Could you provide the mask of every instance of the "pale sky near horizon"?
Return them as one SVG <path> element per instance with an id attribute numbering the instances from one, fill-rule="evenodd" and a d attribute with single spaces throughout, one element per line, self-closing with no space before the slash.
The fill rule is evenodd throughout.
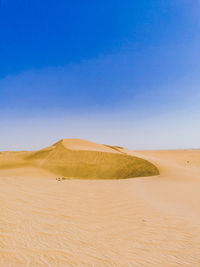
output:
<path id="1" fill-rule="evenodd" d="M 19 1 L 7 0 L 2 2 L 0 10 L 0 150 L 30 150 L 39 149 L 52 144 L 63 138 L 81 138 L 101 143 L 124 146 L 133 149 L 153 149 L 200 148 L 200 4 L 198 0 L 191 1 L 187 0 L 162 1 L 158 0 L 143 1 L 139 0 L 112 1 L 68 1 L 60 0 L 55 2 L 51 0 Z"/>

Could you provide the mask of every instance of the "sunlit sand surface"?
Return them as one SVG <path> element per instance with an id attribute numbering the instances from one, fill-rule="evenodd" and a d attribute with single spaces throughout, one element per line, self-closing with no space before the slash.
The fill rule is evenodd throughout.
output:
<path id="1" fill-rule="evenodd" d="M 111 180 L 71 180 L 57 181 L 55 174 L 43 169 L 24 166 L 20 168 L 2 169 L 0 175 L 0 266 L 97 266 L 169 266 L 173 267 L 180 266 L 200 266 L 200 182 L 200 150 L 166 151 L 142 151 L 132 152 L 123 148 L 123 152 L 147 159 L 159 168 L 160 175 L 142 178 Z"/>

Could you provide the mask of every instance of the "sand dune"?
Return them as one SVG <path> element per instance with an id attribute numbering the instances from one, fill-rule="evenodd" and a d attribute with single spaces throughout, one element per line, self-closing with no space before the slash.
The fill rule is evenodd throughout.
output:
<path id="1" fill-rule="evenodd" d="M 128 155 L 122 152 L 117 148 L 104 145 L 100 145 L 92 142 L 79 139 L 64 139 L 49 147 L 35 152 L 28 152 L 10 153 L 2 154 L 0 157 L 0 169 L 13 168 L 32 167 L 43 169 L 54 173 L 58 176 L 65 176 L 71 178 L 77 178 L 81 179 L 85 178 L 90 179 L 115 179 L 157 175 L 159 172 L 155 165 L 141 158 Z"/>
<path id="2" fill-rule="evenodd" d="M 69 180 L 60 182 L 56 181 L 52 173 L 42 169 L 37 171 L 31 167 L 4 169 L 0 170 L 0 201 L 1 205 L 0 218 L 1 237 L 0 242 L 0 266 L 109 266 L 167 266 L 171 267 L 178 266 L 200 266 L 199 248 L 200 244 L 200 211 L 199 207 L 200 199 L 199 189 L 200 185 L 200 150 L 170 151 L 140 151 L 134 152 L 125 149 L 121 152 L 145 158 L 155 164 L 160 169 L 160 175 L 152 177 L 114 180 Z"/>

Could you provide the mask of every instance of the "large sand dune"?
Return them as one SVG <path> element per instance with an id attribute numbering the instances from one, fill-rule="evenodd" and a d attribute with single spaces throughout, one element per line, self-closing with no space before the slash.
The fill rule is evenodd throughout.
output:
<path id="1" fill-rule="evenodd" d="M 0 169 L 31 167 L 39 168 L 50 171 L 58 175 L 74 178 L 101 179 L 115 179 L 157 175 L 159 172 L 155 165 L 141 158 L 128 155 L 116 147 L 101 145 L 92 142 L 79 139 L 64 139 L 49 147 L 36 152 L 3 153 L 0 156 Z"/>
<path id="2" fill-rule="evenodd" d="M 123 148 L 121 152 L 147 159 L 156 165 L 160 171 L 160 176 L 142 178 L 111 180 L 70 180 L 59 182 L 55 180 L 55 175 L 47 170 L 25 166 L 10 169 L 6 168 L 0 170 L 0 206 L 0 266 L 109 266 L 164 266 L 171 267 L 180 266 L 195 267 L 200 267 L 200 256 L 199 252 L 200 242 L 200 196 L 199 192 L 200 184 L 200 150 L 166 151 L 142 151 L 132 152 Z"/>

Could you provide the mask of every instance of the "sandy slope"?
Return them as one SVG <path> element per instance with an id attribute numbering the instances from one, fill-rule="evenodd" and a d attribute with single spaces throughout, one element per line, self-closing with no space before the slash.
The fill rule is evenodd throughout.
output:
<path id="1" fill-rule="evenodd" d="M 73 180 L 58 182 L 52 174 L 42 170 L 36 170 L 31 168 L 4 170 L 0 171 L 0 266 L 147 266 L 200 266 L 200 192 L 200 151 L 155 151 L 131 152 L 124 150 L 126 152 L 141 156 L 150 160 L 158 166 L 161 172 L 160 176 L 122 180 L 108 180 L 94 181 Z"/>

